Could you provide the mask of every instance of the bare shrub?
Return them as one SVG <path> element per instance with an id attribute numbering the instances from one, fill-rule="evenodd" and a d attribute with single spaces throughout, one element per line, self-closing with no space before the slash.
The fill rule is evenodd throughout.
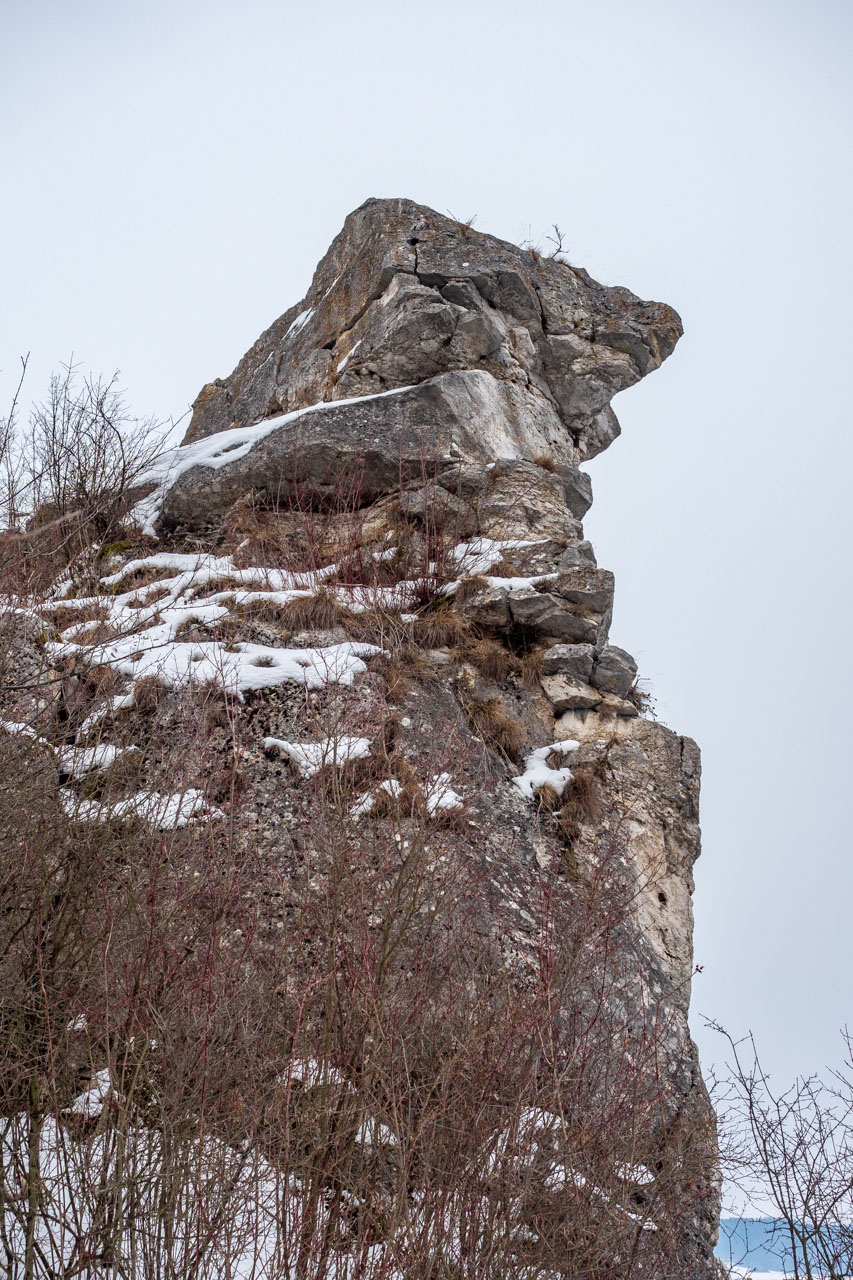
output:
<path id="1" fill-rule="evenodd" d="M 799 1077 L 787 1088 L 776 1087 L 762 1064 L 752 1036 L 737 1042 L 716 1024 L 710 1024 L 727 1039 L 730 1055 L 728 1077 L 718 1082 L 718 1102 L 724 1129 L 723 1148 L 730 1180 L 740 1187 L 746 1199 L 757 1193 L 762 1200 L 771 1199 L 776 1219 L 766 1229 L 766 1244 L 779 1255 L 780 1269 L 798 1279 L 820 1275 L 828 1280 L 842 1280 L 853 1272 L 853 1039 L 848 1031 L 843 1032 L 844 1059 L 841 1067 L 820 1076 Z"/>
<path id="2" fill-rule="evenodd" d="M 125 497 L 162 449 L 166 434 L 162 424 L 133 416 L 119 387 L 117 373 L 110 377 L 81 375 L 78 366 L 70 362 L 51 378 L 45 399 L 32 407 L 27 428 L 20 430 L 15 419 L 16 404 L 0 430 L 4 479 L 4 507 L 1 518 L 8 528 L 19 529 L 23 520 L 37 512 L 39 526 L 78 513 L 102 535 L 116 526 Z"/>

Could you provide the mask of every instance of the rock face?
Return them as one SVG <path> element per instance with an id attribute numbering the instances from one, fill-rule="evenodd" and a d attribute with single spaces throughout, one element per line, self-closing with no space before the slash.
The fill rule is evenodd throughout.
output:
<path id="1" fill-rule="evenodd" d="M 317 269 L 309 292 L 260 337 L 227 379 L 207 384 L 197 399 L 186 441 L 319 402 L 368 395 L 458 372 L 462 383 L 484 384 L 469 374 L 482 370 L 503 385 L 509 404 L 522 405 L 546 423 L 561 422 L 581 461 L 601 452 L 619 431 L 609 405 L 614 394 L 638 381 L 669 355 L 682 332 L 678 316 L 669 306 L 641 301 L 624 288 L 606 288 L 593 281 L 586 272 L 495 239 L 406 200 L 369 200 L 351 215 Z"/>
<path id="2" fill-rule="evenodd" d="M 464 816 L 442 844 L 441 858 L 475 861 L 489 884 L 489 907 L 473 911 L 465 927 L 488 937 L 521 986 L 538 963 L 546 911 L 538 894 L 544 880 L 598 928 L 609 909 L 601 875 L 627 895 L 604 948 L 590 958 L 608 978 L 600 1016 L 614 1028 L 589 1106 L 613 1103 L 611 1070 L 633 1073 L 652 1044 L 655 1090 L 613 1139 L 630 1154 L 610 1161 L 610 1178 L 629 1178 L 617 1201 L 599 1189 L 608 1171 L 573 1173 L 568 1182 L 638 1227 L 638 1256 L 657 1239 L 658 1253 L 642 1274 L 711 1280 L 719 1210 L 714 1119 L 687 1023 L 692 964 L 692 866 L 699 853 L 699 753 L 694 743 L 644 716 L 632 656 L 609 643 L 615 581 L 598 565 L 580 524 L 592 500 L 589 476 L 578 468 L 619 435 L 610 398 L 662 364 L 682 332 L 673 309 L 596 283 L 583 270 L 494 239 L 406 200 L 369 200 L 351 215 L 319 266 L 308 294 L 263 333 L 228 377 L 202 388 L 185 440 L 153 475 L 140 512 L 164 540 L 165 552 L 111 563 L 98 616 L 104 635 L 131 609 L 132 641 L 86 646 L 73 627 L 60 637 L 62 658 L 110 667 L 126 682 L 113 696 L 141 707 L 148 645 L 169 651 L 166 701 L 192 685 L 194 671 L 235 694 L 234 722 L 244 717 L 243 798 L 231 816 L 236 838 L 274 868 L 291 919 L 320 877 L 310 866 L 322 837 L 304 786 L 281 754 L 327 763 L 327 745 L 345 722 L 348 748 L 372 753 L 375 787 L 351 798 L 347 820 L 378 831 L 396 805 L 428 822 L 447 808 Z M 211 732 L 226 765 L 239 733 L 227 725 Z M 547 1235 L 538 1210 L 526 1219 L 526 1248 Z M 209 764 L 192 785 L 206 795 L 215 772 Z M 143 585 L 123 597 L 122 577 L 142 573 Z M 551 1254 L 544 1274 L 575 1274 Z M 623 1275 L 621 1257 L 606 1274 Z"/>
<path id="3" fill-rule="evenodd" d="M 682 334 L 678 315 L 666 305 L 641 301 L 626 289 L 601 287 L 584 271 L 484 235 L 407 200 L 371 200 L 351 214 L 315 273 L 309 293 L 263 333 L 228 378 L 205 385 L 196 400 L 185 443 L 312 406 L 408 389 L 387 401 L 315 411 L 267 439 L 263 453 L 219 470 L 217 500 L 226 505 L 240 486 L 281 490 L 292 483 L 333 484 L 342 467 L 360 465 L 367 485 L 387 486 L 390 467 L 407 476 L 444 470 L 456 460 L 474 462 L 546 458 L 564 478 L 567 506 L 579 519 L 592 501 L 587 479 L 576 468 L 611 443 L 620 430 L 609 401 L 661 364 Z M 165 518 L 187 520 L 202 482 L 190 471 L 174 489 Z"/>

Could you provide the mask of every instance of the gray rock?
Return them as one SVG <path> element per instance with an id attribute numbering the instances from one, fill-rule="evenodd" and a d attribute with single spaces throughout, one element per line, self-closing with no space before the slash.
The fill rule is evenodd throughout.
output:
<path id="1" fill-rule="evenodd" d="M 633 685 L 637 672 L 637 664 L 631 655 L 619 647 L 608 645 L 598 654 L 592 671 L 591 682 L 596 688 L 623 698 Z"/>
<path id="2" fill-rule="evenodd" d="M 214 469 L 198 465 L 179 476 L 169 491 L 160 516 L 160 527 L 209 525 L 217 521 L 234 501 L 251 489 L 273 503 L 286 497 L 295 484 L 320 494 L 331 492 L 339 483 L 358 484 L 366 501 L 397 489 L 402 482 L 436 473 L 461 461 L 484 464 L 499 459 L 510 460 L 548 448 L 567 454 L 574 452 L 550 403 L 536 393 L 500 380 L 485 372 L 477 370 L 447 373 L 411 388 L 357 402 L 323 405 L 275 429 L 234 462 Z"/>
<path id="3" fill-rule="evenodd" d="M 528 629 L 540 637 L 594 645 L 605 642 L 609 616 L 586 615 L 568 602 L 561 596 L 548 592 L 537 592 L 533 587 L 512 591 L 509 595 L 509 608 L 514 622 Z"/>
<path id="4" fill-rule="evenodd" d="M 568 676 L 589 684 L 595 657 L 594 646 L 587 644 L 556 644 L 547 649 L 543 655 L 543 674 L 547 676 L 554 675 Z"/>
<path id="5" fill-rule="evenodd" d="M 602 702 L 602 693 L 584 682 L 562 674 L 544 675 L 541 684 L 543 691 L 551 704 L 554 714 L 559 715 L 569 710 L 588 710 L 596 707 Z"/>
<path id="6" fill-rule="evenodd" d="M 575 470 L 564 473 L 561 478 L 566 505 L 576 519 L 581 520 L 592 505 L 593 497 L 591 479 L 587 473 L 579 470 Z"/>
<path id="7" fill-rule="evenodd" d="M 422 382 L 452 370 L 478 368 L 507 383 L 537 392 L 554 406 L 567 440 L 576 442 L 579 459 L 589 458 L 607 446 L 620 430 L 609 405 L 612 397 L 658 366 L 673 348 L 682 331 L 678 315 L 666 305 L 641 301 L 626 289 L 603 287 L 581 270 L 480 233 L 409 200 L 370 200 L 351 214 L 319 266 L 307 295 L 264 332 L 228 377 L 207 384 L 196 399 L 187 441 L 299 407 Z"/>

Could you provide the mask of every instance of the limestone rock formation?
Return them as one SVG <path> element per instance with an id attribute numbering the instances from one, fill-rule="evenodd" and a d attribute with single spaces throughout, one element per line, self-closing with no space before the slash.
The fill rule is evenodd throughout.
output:
<path id="1" fill-rule="evenodd" d="M 344 465 L 359 465 L 367 486 L 388 487 L 389 468 L 406 477 L 445 470 L 455 460 L 477 463 L 547 456 L 564 477 L 569 509 L 580 516 L 590 501 L 587 479 L 575 468 L 612 442 L 620 430 L 609 401 L 659 365 L 682 334 L 679 318 L 669 306 L 641 301 L 626 289 L 601 287 L 584 271 L 502 242 L 406 200 L 371 200 L 353 213 L 318 267 L 309 292 L 258 339 L 228 378 L 207 384 L 198 395 L 185 443 L 308 407 L 401 391 L 384 402 L 316 409 L 266 439 L 264 449 L 219 471 L 215 496 L 191 471 L 171 490 L 166 519 L 187 519 L 199 499 L 208 513 L 212 503 L 227 505 L 242 484 L 276 492 L 297 481 L 332 484 Z"/>
<path id="2" fill-rule="evenodd" d="M 528 1182 L 512 1230 L 513 1275 L 597 1275 L 592 1226 L 616 1232 L 606 1275 L 632 1275 L 623 1246 L 650 1277 L 711 1280 L 719 1208 L 714 1120 L 687 1023 L 692 967 L 692 868 L 699 851 L 699 754 L 695 744 L 646 716 L 633 657 L 609 642 L 615 581 L 595 560 L 581 523 L 593 497 L 585 463 L 619 435 L 610 399 L 662 364 L 682 332 L 673 309 L 594 282 L 584 270 L 498 240 L 406 200 L 369 200 L 351 215 L 317 269 L 309 293 L 266 330 L 229 375 L 202 388 L 184 442 L 151 472 L 134 512 L 149 536 L 106 563 L 99 587 L 63 597 L 49 660 L 111 675 L 110 702 L 74 722 L 80 751 L 110 724 L 121 742 L 165 735 L 139 762 L 168 760 L 168 728 L 194 690 L 220 688 L 230 710 L 211 726 L 204 759 L 181 756 L 190 807 L 169 806 L 162 776 L 105 783 L 97 795 L 115 824 L 131 816 L 162 827 L 227 814 L 234 841 L 263 867 L 271 917 L 295 928 L 327 881 L 328 817 L 318 823 L 313 779 L 335 774 L 334 798 L 353 862 L 370 865 L 382 837 L 402 867 L 418 841 L 429 867 L 476 867 L 483 894 L 425 898 L 412 907 L 413 931 L 442 911 L 522 993 L 542 971 L 543 937 L 563 917 L 577 985 L 549 1014 L 568 1047 L 547 1105 L 543 1073 L 522 1115 L 537 1118 L 524 1155 L 537 1190 L 534 1208 Z M 396 1152 L 373 1181 L 377 1224 L 409 1222 L 425 1168 L 400 1164 L 407 1141 L 383 1084 L 384 1124 Z M 541 1116 L 566 1135 L 573 1163 L 547 1166 Z M 74 822 L 94 821 L 92 803 L 71 773 L 65 783 L 65 809 Z M 570 1046 L 594 1042 L 597 1028 L 607 1028 L 589 1080 Z M 355 1166 L 335 1181 L 336 1195 L 367 1196 Z M 360 1080 L 372 1055 L 395 1055 L 372 1034 L 359 1048 Z M 277 995 L 305 1021 L 311 1008 L 294 997 L 287 978 Z M 365 937 L 383 929 L 382 878 Z M 470 973 L 453 996 L 454 1010 L 478 987 Z M 489 1170 L 507 1153 L 505 1134 L 489 1147 Z M 234 801 L 234 754 L 239 754 L 240 800 Z M 397 1247 L 375 1226 L 375 1248 Z M 589 1215 L 578 1225 L 576 1198 L 584 1198 Z M 215 783 L 230 768 L 231 790 Z M 589 1133 L 583 1115 L 602 1117 Z M 399 970 L 416 973 L 415 954 Z"/>

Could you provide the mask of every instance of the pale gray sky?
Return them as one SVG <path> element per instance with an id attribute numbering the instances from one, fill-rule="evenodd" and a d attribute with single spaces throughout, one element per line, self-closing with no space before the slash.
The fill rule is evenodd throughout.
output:
<path id="1" fill-rule="evenodd" d="M 851 345 L 850 61 L 853 6 L 829 0 L 525 0 L 437 0 L 418 6 L 395 1 L 143 0 L 0 0 L 0 288 L 0 405 L 7 403 L 18 353 L 32 351 L 31 393 L 70 352 L 100 371 L 118 367 L 139 411 L 179 416 L 207 379 L 226 374 L 262 329 L 304 292 L 315 264 L 349 211 L 369 196 L 409 196 L 508 239 L 541 238 L 555 220 L 565 232 L 571 259 L 601 280 L 677 306 L 687 334 L 663 370 L 616 400 L 624 436 L 590 468 L 597 498 L 586 527 L 618 583 L 614 640 L 635 653 L 667 724 L 698 739 L 704 754 L 704 855 L 698 866 L 694 1026 L 706 1060 L 719 1051 L 697 1014 L 712 1014 L 738 1033 L 752 1027 L 778 1073 L 809 1070 L 836 1056 L 851 1004 L 850 724 L 850 454 L 846 376 Z"/>

